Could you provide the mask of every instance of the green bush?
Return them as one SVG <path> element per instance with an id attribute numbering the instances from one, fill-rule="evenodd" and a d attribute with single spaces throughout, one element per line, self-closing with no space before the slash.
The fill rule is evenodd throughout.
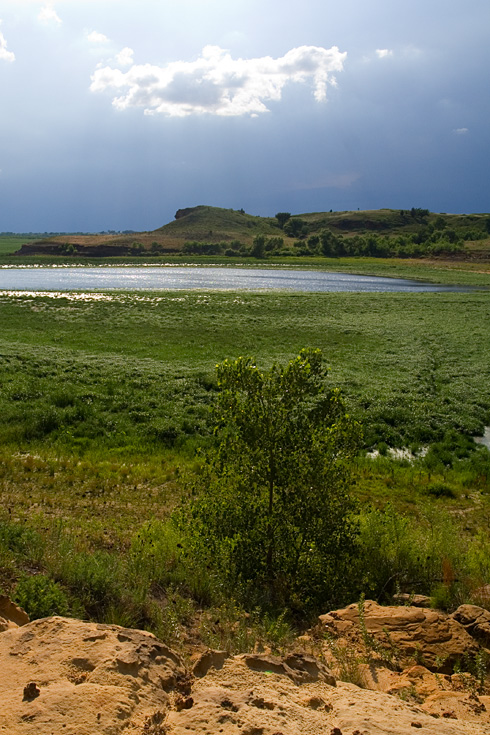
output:
<path id="1" fill-rule="evenodd" d="M 22 576 L 18 583 L 13 596 L 14 601 L 20 605 L 27 613 L 32 621 L 33 620 L 54 615 L 59 615 L 63 616 L 69 614 L 69 604 L 67 596 L 61 586 L 45 575 L 40 574 L 33 576 Z"/>
<path id="2" fill-rule="evenodd" d="M 456 498 L 456 492 L 451 486 L 444 482 L 433 482 L 427 486 L 427 494 L 428 494 L 437 498 L 443 497 L 448 498 Z"/>

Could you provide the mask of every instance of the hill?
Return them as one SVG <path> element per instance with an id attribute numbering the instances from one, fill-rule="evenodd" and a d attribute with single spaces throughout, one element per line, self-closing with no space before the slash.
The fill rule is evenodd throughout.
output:
<path id="1" fill-rule="evenodd" d="M 23 255 L 39 254 L 52 255 L 68 255 L 72 254 L 103 257 L 114 256 L 174 253 L 178 253 L 182 251 L 186 242 L 204 242 L 210 244 L 237 242 L 249 247 L 258 234 L 268 237 L 281 235 L 276 218 L 265 218 L 247 214 L 242 210 L 235 210 L 201 205 L 177 211 L 175 220 L 153 231 L 127 234 L 69 235 L 55 236 L 24 244 L 16 254 Z"/>
<path id="2" fill-rule="evenodd" d="M 397 210 L 389 209 L 359 211 L 305 213 L 298 215 L 284 214 L 283 218 L 254 216 L 238 210 L 201 205 L 177 210 L 174 221 L 154 230 L 140 233 L 81 235 L 60 235 L 24 243 L 16 255 L 73 255 L 93 257 L 162 255 L 176 253 L 243 255 L 258 255 L 251 248 L 258 237 L 262 239 L 258 251 L 259 258 L 269 254 L 282 255 L 339 255 L 393 257 L 414 257 L 443 255 L 458 259 L 490 260 L 490 216 L 486 214 L 436 214 L 424 209 Z"/>

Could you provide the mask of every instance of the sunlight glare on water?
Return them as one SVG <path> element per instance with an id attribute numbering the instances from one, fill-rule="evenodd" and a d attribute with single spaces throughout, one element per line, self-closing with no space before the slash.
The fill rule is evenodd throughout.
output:
<path id="1" fill-rule="evenodd" d="M 468 288 L 433 284 L 410 280 L 318 271 L 224 267 L 171 267 L 167 266 L 147 267 L 116 267 L 110 267 L 10 268 L 0 269 L 0 290 L 36 292 L 48 291 L 109 290 L 147 290 L 151 291 L 180 289 L 185 290 L 285 290 L 300 292 L 331 292 L 335 291 L 368 292 L 468 291 Z"/>

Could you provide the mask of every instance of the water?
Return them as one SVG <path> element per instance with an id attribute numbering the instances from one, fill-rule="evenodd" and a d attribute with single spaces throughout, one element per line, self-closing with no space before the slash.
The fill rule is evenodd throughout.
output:
<path id="1" fill-rule="evenodd" d="M 471 290 L 463 287 L 439 285 L 410 280 L 319 271 L 226 267 L 163 266 L 125 267 L 102 266 L 86 267 L 40 267 L 0 268 L 0 290 L 17 291 L 134 290 L 200 289 L 205 290 L 279 290 L 306 292 L 330 292 L 335 291 L 368 292 L 409 292 L 466 291 Z"/>
<path id="2" fill-rule="evenodd" d="M 483 436 L 474 438 L 476 442 L 485 446 L 490 450 L 490 427 L 485 427 L 484 433 Z"/>

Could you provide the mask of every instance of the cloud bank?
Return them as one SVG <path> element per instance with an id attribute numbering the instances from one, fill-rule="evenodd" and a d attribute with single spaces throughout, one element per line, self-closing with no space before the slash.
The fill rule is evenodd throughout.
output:
<path id="1" fill-rule="evenodd" d="M 315 101 L 321 102 L 325 100 L 328 85 L 336 86 L 334 72 L 342 71 L 346 55 L 335 46 L 329 49 L 311 46 L 303 46 L 290 50 L 282 57 L 275 59 L 269 56 L 251 59 L 233 59 L 229 52 L 216 46 L 206 46 L 197 60 L 192 62 L 176 61 L 163 67 L 149 64 L 133 66 L 126 72 L 107 66 L 96 70 L 92 77 L 91 92 L 102 92 L 115 90 L 122 93 L 113 98 L 113 106 L 120 110 L 141 106 L 148 115 L 158 113 L 173 117 L 183 117 L 195 114 L 211 114 L 221 116 L 257 115 L 268 111 L 267 102 L 280 100 L 284 86 L 290 82 L 313 83 Z"/>
<path id="2" fill-rule="evenodd" d="M 7 50 L 7 44 L 6 40 L 1 31 L 0 32 L 0 60 L 5 60 L 3 61 L 11 62 L 15 61 L 15 57 L 14 53 Z M 2 22 L 0 19 L 0 24 Z"/>

